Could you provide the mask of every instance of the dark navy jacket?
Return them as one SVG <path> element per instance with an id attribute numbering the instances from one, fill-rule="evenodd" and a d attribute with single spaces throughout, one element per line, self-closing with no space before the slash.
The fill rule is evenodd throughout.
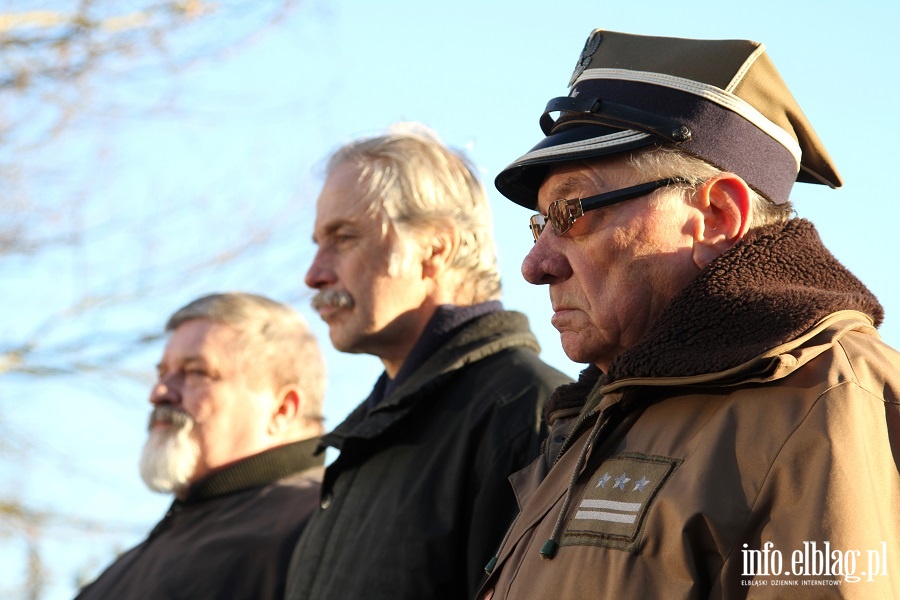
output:
<path id="1" fill-rule="evenodd" d="M 538 359 L 539 347 L 523 314 L 501 310 L 470 320 L 373 408 L 365 400 L 342 424 L 323 438 L 320 450 L 329 445 L 341 451 L 339 457 L 326 469 L 321 502 L 297 546 L 288 574 L 288 600 L 363 598 L 370 600 L 472 598 L 484 574 L 484 569 L 518 507 L 507 477 L 536 459 L 545 430 L 540 417 L 543 404 L 555 388 L 571 380 Z"/>
<path id="2" fill-rule="evenodd" d="M 145 541 L 125 553 L 79 594 L 76 600 L 160 600 L 164 599 L 205 600 L 280 600 L 283 596 L 288 564 L 294 545 L 318 500 L 323 460 L 312 455 L 318 440 L 306 440 L 275 448 L 237 462 L 192 485 L 185 500 L 176 500 Z"/>

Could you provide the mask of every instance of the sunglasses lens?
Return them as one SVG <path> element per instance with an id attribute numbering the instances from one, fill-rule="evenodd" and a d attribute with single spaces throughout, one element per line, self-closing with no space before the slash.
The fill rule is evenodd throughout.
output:
<path id="1" fill-rule="evenodd" d="M 566 200 L 558 200 L 549 205 L 547 218 L 552 225 L 556 234 L 561 235 L 568 231 L 571 227 L 570 216 Z"/>
<path id="2" fill-rule="evenodd" d="M 530 219 L 530 228 L 532 232 L 535 242 L 538 240 L 545 226 L 546 222 L 544 216 L 540 214 L 534 214 Z"/>

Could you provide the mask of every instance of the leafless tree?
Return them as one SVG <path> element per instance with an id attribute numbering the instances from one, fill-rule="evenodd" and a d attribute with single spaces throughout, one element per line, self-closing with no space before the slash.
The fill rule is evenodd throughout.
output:
<path id="1" fill-rule="evenodd" d="M 37 437 L 11 430 L 5 418 L 4 380 L 11 377 L 40 380 L 96 374 L 104 379 L 141 380 L 141 373 L 130 366 L 129 358 L 160 341 L 156 323 L 139 323 L 128 329 L 103 326 L 110 316 L 130 311 L 135 303 L 189 282 L 205 272 L 252 258 L 262 247 L 278 242 L 278 233 L 255 222 L 188 255 L 167 253 L 158 224 L 115 217 L 85 225 L 82 216 L 91 206 L 98 179 L 73 184 L 71 165 L 54 162 L 58 146 L 76 143 L 84 131 L 90 131 L 92 141 L 86 151 L 103 163 L 104 136 L 123 120 L 178 114 L 181 76 L 196 65 L 225 58 L 274 26 L 296 6 L 292 0 L 246 2 L 239 0 L 126 0 L 122 2 L 18 0 L 0 8 L 0 266 L 7 272 L 40 270 L 47 261 L 65 257 L 75 269 L 91 270 L 74 292 L 48 300 L 46 310 L 23 326 L 10 328 L 0 340 L 0 457 L 11 462 L 40 449 Z M 9 489 L 0 491 L 0 544 L 12 544 L 24 551 L 26 568 L 20 584 L 0 589 L 0 593 L 16 593 L 25 598 L 42 598 L 49 569 L 41 555 L 41 542 L 46 536 L 127 529 L 131 525 L 89 521 L 31 506 Z M 99 241 L 121 234 L 141 237 L 145 255 L 155 260 L 126 265 L 104 278 L 91 254 Z M 7 293 L 1 319 L 16 321 L 18 307 Z"/>

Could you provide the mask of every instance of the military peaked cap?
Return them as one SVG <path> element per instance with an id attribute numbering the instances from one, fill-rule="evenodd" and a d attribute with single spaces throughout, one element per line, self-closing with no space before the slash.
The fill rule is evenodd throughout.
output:
<path id="1" fill-rule="evenodd" d="M 546 138 L 502 171 L 495 180 L 498 190 L 516 203 L 534 209 L 537 204 L 537 192 L 550 166 L 562 162 L 606 156 L 653 145 L 673 145 L 723 170 L 738 174 L 754 189 L 776 203 L 787 203 L 794 181 L 840 186 L 842 181 L 818 137 L 769 58 L 762 43 L 743 40 L 701 40 L 643 36 L 595 29 L 589 36 L 569 83 L 570 95 L 550 100 L 539 122 Z"/>

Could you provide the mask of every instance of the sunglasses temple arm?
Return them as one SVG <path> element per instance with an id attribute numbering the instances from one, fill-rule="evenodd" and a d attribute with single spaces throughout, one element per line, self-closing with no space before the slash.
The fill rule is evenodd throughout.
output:
<path id="1" fill-rule="evenodd" d="M 648 194 L 662 187 L 678 182 L 683 181 L 679 178 L 668 178 L 665 179 L 646 183 L 586 198 L 581 200 L 582 211 L 585 212 L 598 208 L 615 204 Z"/>

